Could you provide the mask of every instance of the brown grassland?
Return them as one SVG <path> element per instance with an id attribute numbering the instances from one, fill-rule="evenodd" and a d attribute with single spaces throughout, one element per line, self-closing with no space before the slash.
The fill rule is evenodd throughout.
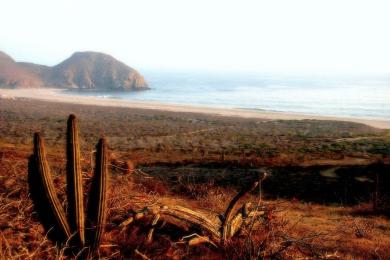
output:
<path id="1" fill-rule="evenodd" d="M 390 132 L 351 122 L 306 120 L 270 120 L 248 119 L 188 113 L 178 113 L 150 110 L 76 105 L 19 99 L 15 100 L 0 99 L 0 259 L 65 259 L 75 257 L 62 246 L 53 244 L 40 222 L 31 199 L 27 177 L 29 157 L 32 153 L 34 131 L 39 131 L 45 138 L 49 163 L 53 173 L 55 187 L 63 207 L 67 209 L 65 170 L 65 141 L 66 121 L 69 114 L 76 114 L 79 119 L 83 181 L 87 191 L 93 170 L 93 155 L 97 139 L 103 135 L 108 139 L 110 151 L 110 186 L 108 196 L 108 215 L 106 228 L 98 256 L 104 259 L 289 259 L 388 259 L 390 255 Z M 206 243 L 193 246 L 186 242 L 186 237 L 196 232 L 191 229 L 186 230 L 158 222 L 151 244 L 146 241 L 149 225 L 146 219 L 126 225 L 131 212 L 147 205 L 179 205 L 194 209 L 207 216 L 222 214 L 230 200 L 247 181 L 256 178 L 254 172 L 259 169 L 269 174 L 261 184 L 261 188 L 250 194 L 248 200 L 260 205 L 268 212 L 259 220 L 261 224 L 243 231 L 222 247 Z M 375 189 L 378 193 L 378 208 L 373 211 L 372 202 Z"/>

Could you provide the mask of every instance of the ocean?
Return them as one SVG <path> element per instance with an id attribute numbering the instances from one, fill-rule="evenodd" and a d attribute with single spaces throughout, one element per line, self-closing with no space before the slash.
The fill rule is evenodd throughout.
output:
<path id="1" fill-rule="evenodd" d="M 305 114 L 384 119 L 390 119 L 390 75 L 362 76 L 329 76 L 307 75 L 303 76 L 250 73 L 221 73 L 182 71 L 141 71 L 152 90 L 122 93 L 118 92 L 103 93 L 93 92 L 82 93 L 82 95 L 89 95 L 128 100 L 153 101 L 174 104 L 184 104 L 223 108 L 231 108 L 299 113 Z"/>

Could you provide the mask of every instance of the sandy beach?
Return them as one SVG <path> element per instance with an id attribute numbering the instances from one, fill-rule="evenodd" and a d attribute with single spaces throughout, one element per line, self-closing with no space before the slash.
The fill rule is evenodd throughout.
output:
<path id="1" fill-rule="evenodd" d="M 256 118 L 270 120 L 303 120 L 307 119 L 320 120 L 333 120 L 361 123 L 381 129 L 390 129 L 390 120 L 374 119 L 365 118 L 345 117 L 331 116 L 309 115 L 295 113 L 277 112 L 252 110 L 219 108 L 202 106 L 170 104 L 148 101 L 132 101 L 116 99 L 84 96 L 76 95 L 69 93 L 64 93 L 64 90 L 60 89 L 0 89 L 0 99 L 18 99 L 23 98 L 41 100 L 53 102 L 57 102 L 78 104 L 117 107 L 123 107 L 145 109 L 159 110 L 175 112 L 185 112 L 211 114 L 223 116 L 250 118 Z"/>

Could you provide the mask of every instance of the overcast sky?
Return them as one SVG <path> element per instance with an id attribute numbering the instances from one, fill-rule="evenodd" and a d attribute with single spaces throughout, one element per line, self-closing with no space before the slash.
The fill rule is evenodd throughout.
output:
<path id="1" fill-rule="evenodd" d="M 93 50 L 107 53 L 135 68 L 186 68 L 220 70 L 252 70 L 264 72 L 342 72 L 355 73 L 390 72 L 390 1 L 324 0 L 287 0 L 251 1 L 239 0 L 235 1 L 199 0 L 190 1 L 180 0 L 101 1 L 93 0 L 65 1 L 45 0 L 2 0 L 0 4 L 0 50 L 4 51 L 19 61 L 28 61 L 50 65 L 55 65 L 76 51 Z"/>

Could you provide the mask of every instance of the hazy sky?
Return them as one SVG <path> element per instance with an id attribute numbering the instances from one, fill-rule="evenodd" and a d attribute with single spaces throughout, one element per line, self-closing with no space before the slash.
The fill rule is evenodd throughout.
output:
<path id="1" fill-rule="evenodd" d="M 55 65 L 76 51 L 90 50 L 106 52 L 136 68 L 198 68 L 218 70 L 247 70 L 283 72 L 390 72 L 390 1 L 324 0 L 287 0 L 251 1 L 239 0 L 235 1 L 199 0 L 192 1 L 178 0 L 107 1 L 87 0 L 72 1 L 38 0 L 1 0 L 0 5 L 0 49 L 6 52 L 19 61 L 29 61 L 50 65 Z"/>

